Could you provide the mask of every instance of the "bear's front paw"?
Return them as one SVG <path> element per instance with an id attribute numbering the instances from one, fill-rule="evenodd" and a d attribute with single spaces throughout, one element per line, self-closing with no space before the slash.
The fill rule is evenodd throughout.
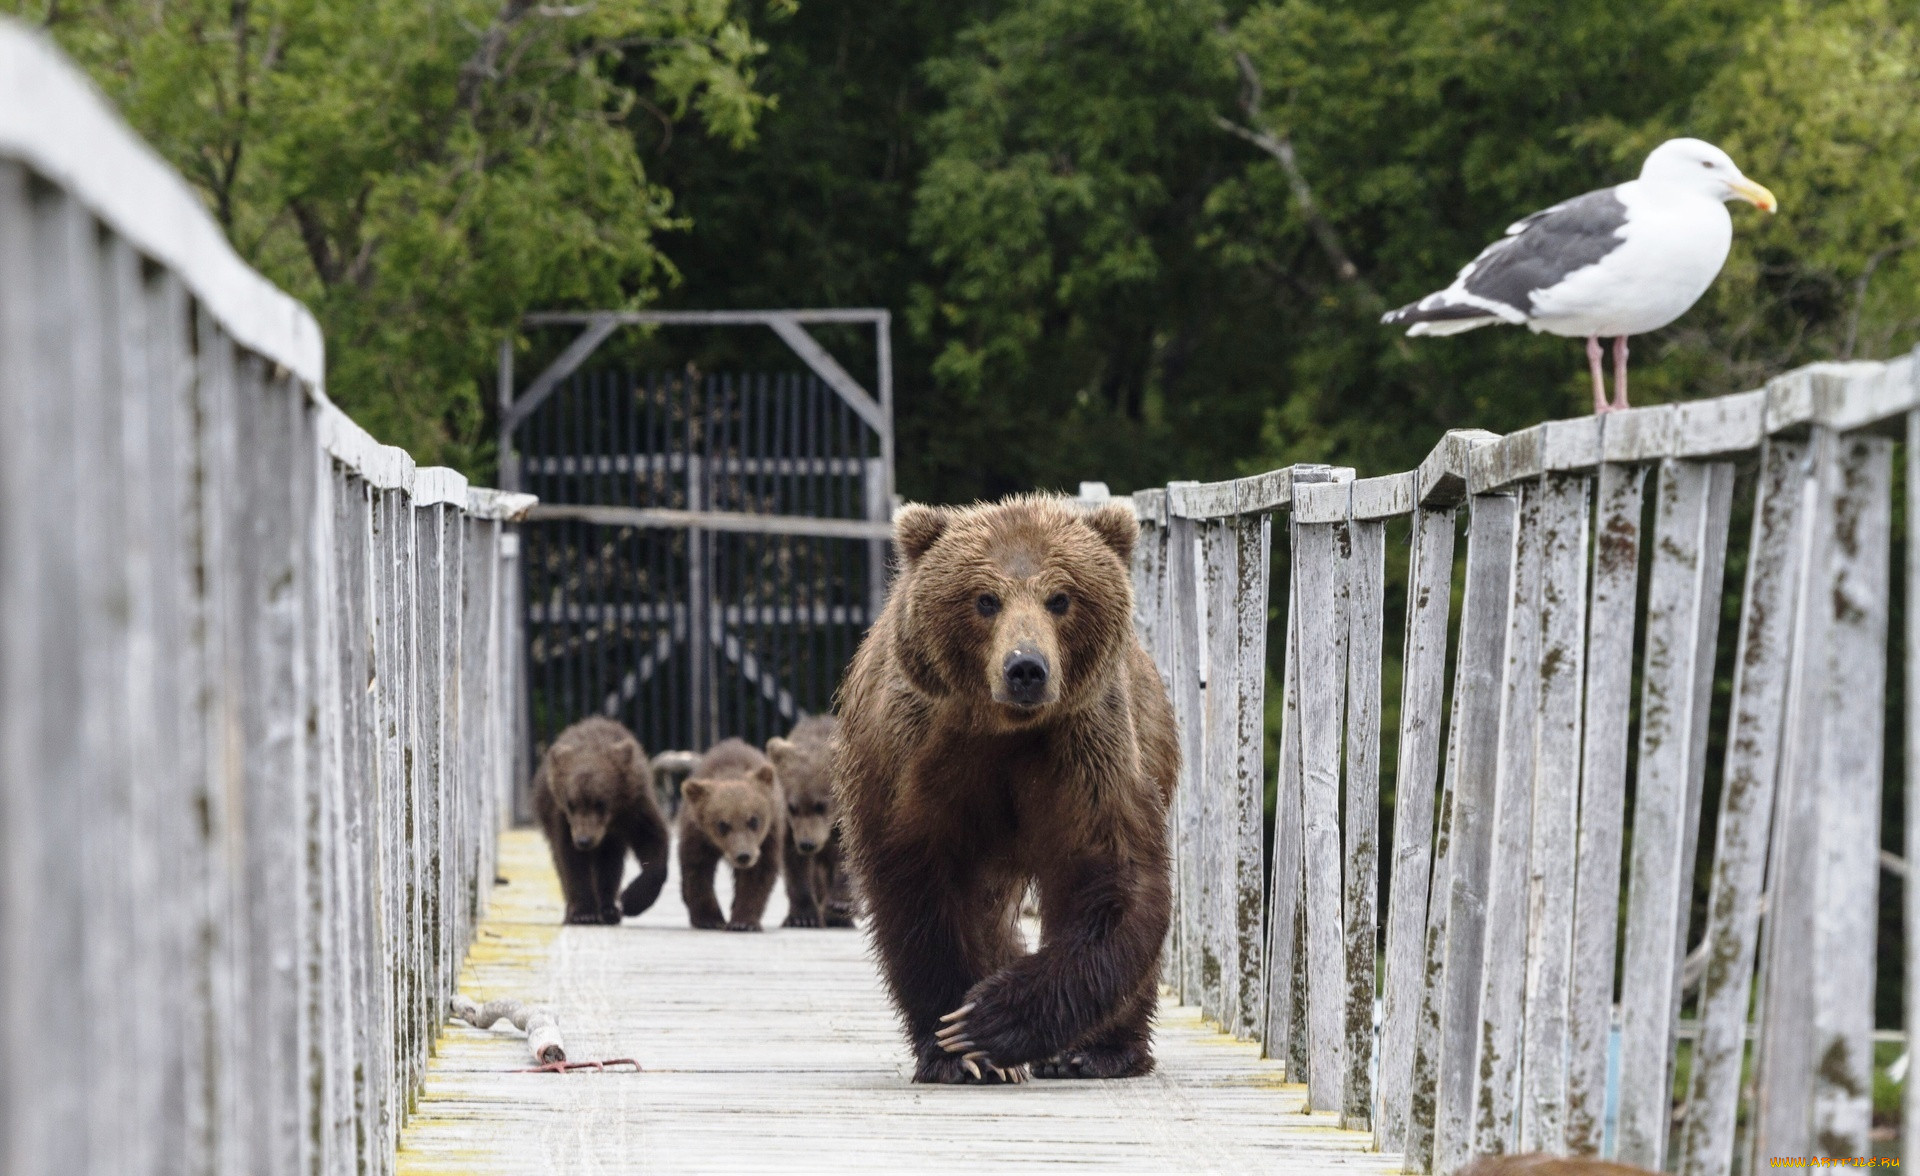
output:
<path id="1" fill-rule="evenodd" d="M 759 932 L 763 930 L 760 922 L 734 921 L 729 921 L 724 926 L 726 930 L 734 932 Z"/>
<path id="2" fill-rule="evenodd" d="M 564 920 L 566 924 L 583 925 L 599 925 L 602 921 L 600 912 L 593 910 L 570 910 Z"/>
<path id="3" fill-rule="evenodd" d="M 1025 1063 L 1050 1056 L 1056 1050 L 1042 1039 L 1023 1008 L 1028 1002 L 1019 1001 L 1012 991 L 1013 985 L 996 975 L 973 986 L 962 1007 L 944 1016 L 936 1040 L 943 1050 L 961 1056 L 986 1056 L 1003 1065 Z"/>
<path id="4" fill-rule="evenodd" d="M 850 908 L 835 905 L 828 907 L 825 918 L 825 926 L 835 928 L 851 928 L 856 926 L 854 916 Z"/>
<path id="5" fill-rule="evenodd" d="M 598 921 L 606 925 L 618 925 L 623 920 L 622 912 L 617 906 L 609 906 L 602 909 Z"/>
<path id="6" fill-rule="evenodd" d="M 710 930 L 722 929 L 727 926 L 726 922 L 722 917 L 714 916 L 690 915 L 690 924 L 693 929 Z"/>
<path id="7" fill-rule="evenodd" d="M 924 1052 L 913 1077 L 915 1083 L 938 1084 L 1018 1084 L 1028 1080 L 1029 1076 L 1026 1066 L 998 1067 L 989 1062 L 973 1061 L 935 1049 Z"/>
<path id="8" fill-rule="evenodd" d="M 789 913 L 783 922 L 783 927 L 814 928 L 821 926 L 821 918 L 817 913 L 795 909 Z"/>

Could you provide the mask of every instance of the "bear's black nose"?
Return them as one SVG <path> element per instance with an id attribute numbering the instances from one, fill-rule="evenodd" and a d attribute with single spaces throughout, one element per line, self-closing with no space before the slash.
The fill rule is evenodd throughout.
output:
<path id="1" fill-rule="evenodd" d="M 802 854 L 810 854 L 816 851 L 818 847 L 815 842 L 802 840 L 796 843 L 796 847 Z"/>
<path id="2" fill-rule="evenodd" d="M 579 835 L 575 835 L 574 842 L 578 849 L 585 850 L 593 848 L 594 843 L 593 839 L 587 836 Z"/>
<path id="3" fill-rule="evenodd" d="M 736 862 L 742 866 L 750 865 L 754 859 L 752 854 L 743 852 L 735 855 Z"/>
<path id="4" fill-rule="evenodd" d="M 1049 670 L 1046 661 L 1035 653 L 1017 650 L 1008 656 L 1003 666 L 1009 697 L 1013 702 L 1029 705 L 1040 702 L 1044 697 L 1049 675 Z"/>

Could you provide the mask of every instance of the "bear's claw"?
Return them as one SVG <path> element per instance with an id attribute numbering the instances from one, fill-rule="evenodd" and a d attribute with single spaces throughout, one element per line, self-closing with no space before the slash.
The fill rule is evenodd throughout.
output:
<path id="1" fill-rule="evenodd" d="M 798 911 L 793 911 L 787 916 L 782 925 L 788 927 L 812 928 L 821 926 L 821 918 L 816 914 L 810 914 Z"/>
<path id="2" fill-rule="evenodd" d="M 1017 1084 L 1026 1082 L 1030 1077 L 1025 1066 L 1003 1067 L 996 1065 L 982 1055 L 962 1057 L 941 1053 L 926 1058 L 918 1065 L 913 1079 L 916 1083 L 939 1084 Z"/>
<path id="3" fill-rule="evenodd" d="M 759 932 L 763 930 L 759 922 L 729 921 L 724 925 L 724 929 L 733 932 Z"/>

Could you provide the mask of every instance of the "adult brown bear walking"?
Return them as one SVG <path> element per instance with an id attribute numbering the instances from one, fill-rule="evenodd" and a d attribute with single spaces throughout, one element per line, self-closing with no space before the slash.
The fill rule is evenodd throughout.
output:
<path id="1" fill-rule="evenodd" d="M 962 509 L 907 507 L 895 524 L 902 565 L 884 610 L 857 653 L 843 690 L 836 771 L 853 863 L 869 907 L 871 934 L 917 1061 L 916 1082 L 1018 1081 L 1029 1071 L 1043 1077 L 1116 1077 L 1148 1073 L 1153 1067 L 1150 1038 L 1162 945 L 1169 918 L 1169 862 L 1164 823 L 1179 764 L 1174 722 L 1162 681 L 1134 633 L 1128 560 L 1138 531 L 1131 513 L 1117 503 L 1083 515 L 1060 499 L 1036 496 Z M 1017 924 L 1017 904 L 1030 880 L 1041 898 L 1042 945 L 1027 955 Z"/>

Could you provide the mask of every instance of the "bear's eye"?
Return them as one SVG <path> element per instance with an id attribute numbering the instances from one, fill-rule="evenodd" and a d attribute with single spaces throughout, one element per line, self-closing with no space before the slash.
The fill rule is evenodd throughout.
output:
<path id="1" fill-rule="evenodd" d="M 1049 597 L 1045 603 L 1045 607 L 1052 613 L 1056 615 L 1063 615 L 1068 611 L 1070 604 L 1070 599 L 1066 593 L 1058 592 Z"/>
<path id="2" fill-rule="evenodd" d="M 1001 602 L 998 597 L 990 593 L 983 593 L 976 600 L 976 611 L 983 617 L 993 617 L 1001 610 Z"/>
<path id="3" fill-rule="evenodd" d="M 817 814 L 825 814 L 827 810 L 827 806 L 825 802 L 817 802 L 814 806 L 814 812 Z"/>
<path id="4" fill-rule="evenodd" d="M 799 816 L 800 809 L 797 803 L 790 803 L 788 807 L 790 815 Z"/>
<path id="5" fill-rule="evenodd" d="M 725 821 L 721 821 L 716 824 L 716 829 L 719 834 L 723 836 L 727 835 L 730 831 L 730 823 Z"/>
<path id="6" fill-rule="evenodd" d="M 747 824 L 748 831 L 757 831 L 760 826 L 760 819 L 756 816 L 749 818 Z"/>

